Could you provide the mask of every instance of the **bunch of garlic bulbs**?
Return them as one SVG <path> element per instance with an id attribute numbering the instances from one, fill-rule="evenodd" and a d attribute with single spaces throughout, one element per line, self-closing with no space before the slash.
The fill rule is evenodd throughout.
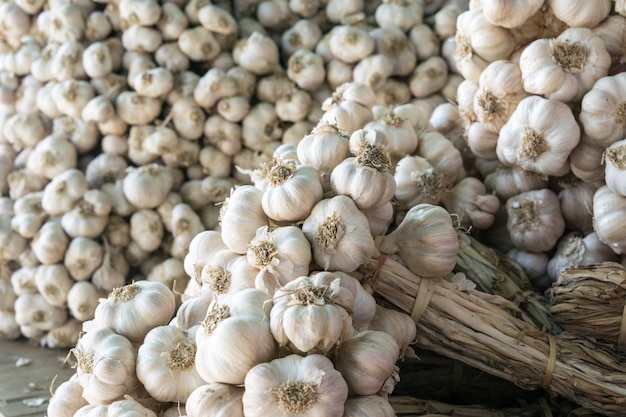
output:
<path id="1" fill-rule="evenodd" d="M 608 0 L 591 3 L 582 1 L 538 0 L 519 3 L 494 0 L 470 1 L 469 8 L 459 16 L 454 40 L 456 45 L 454 55 L 457 67 L 465 79 L 458 88 L 457 102 L 468 146 L 476 159 L 476 168 L 488 191 L 498 196 L 502 204 L 495 227 L 477 234 L 489 244 L 506 252 L 524 267 L 539 290 L 548 287 L 563 269 L 604 261 L 618 261 L 623 256 L 625 236 L 622 229 L 613 225 L 610 218 L 621 210 L 624 193 L 618 184 L 623 166 L 620 140 L 624 139 L 622 109 L 626 96 L 620 82 L 623 78 L 623 44 L 626 34 L 626 17 L 619 4 Z"/>
<path id="2" fill-rule="evenodd" d="M 400 146 L 414 146 L 414 133 L 395 125 L 404 117 L 426 127 L 436 106 L 449 107 L 461 78 L 443 44 L 454 32 L 454 18 L 467 8 L 467 0 L 391 2 L 375 1 L 346 5 L 340 2 L 239 1 L 235 2 L 131 0 L 67 2 L 52 0 L 31 3 L 10 0 L 0 10 L 0 85 L 0 191 L 2 195 L 2 262 L 6 264 L 1 292 L 8 301 L 2 305 L 1 337 L 13 339 L 22 336 L 50 347 L 71 347 L 76 343 L 81 323 L 92 318 L 98 299 L 132 280 L 158 280 L 182 293 L 189 278 L 183 264 L 192 237 L 202 231 L 218 229 L 219 203 L 229 195 L 232 186 L 253 183 L 249 174 L 271 159 L 274 151 L 282 144 L 295 144 L 316 128 L 324 112 L 322 105 L 342 83 L 357 81 L 371 89 L 361 114 L 380 113 L 380 129 L 409 132 L 410 139 L 390 137 Z M 391 204 L 370 208 L 381 234 L 390 217 Z M 460 130 L 450 131 L 450 114 L 441 110 L 432 125 L 460 139 Z M 449 151 L 449 141 L 440 141 L 439 151 L 453 155 L 447 169 L 460 174 L 458 150 Z M 357 107 L 344 103 L 327 116 L 331 122 L 348 117 Z M 401 106 L 411 102 L 414 106 L 383 117 L 390 106 Z M 428 163 L 442 156 L 432 153 Z"/>
<path id="3" fill-rule="evenodd" d="M 77 345 L 88 343 L 90 334 L 112 333 L 127 340 L 135 353 L 136 371 L 111 388 L 118 397 L 105 400 L 88 395 L 91 388 L 84 381 L 98 378 L 97 369 L 83 364 L 84 347 L 74 349 L 84 379 L 66 381 L 65 386 L 77 383 L 87 404 L 77 400 L 74 414 L 123 400 L 118 388 L 159 414 L 174 407 L 190 416 L 228 414 L 248 417 L 283 414 L 345 416 L 371 402 L 379 415 L 394 415 L 388 399 L 399 379 L 399 366 L 417 335 L 412 317 L 377 304 L 369 277 L 369 265 L 392 255 L 415 273 L 426 277 L 444 277 L 454 269 L 459 246 L 455 216 L 439 204 L 424 203 L 397 207 L 391 203 L 396 189 L 394 173 L 401 160 L 409 156 L 430 159 L 448 187 L 458 186 L 465 177 L 461 154 L 448 139 L 431 128 L 418 125 L 417 105 L 409 103 L 389 109 L 376 119 L 372 88 L 354 82 L 341 85 L 326 104 L 317 128 L 296 145 L 284 144 L 277 148 L 271 160 L 249 174 L 254 183 L 235 186 L 220 208 L 219 230 L 205 230 L 192 237 L 183 265 L 190 278 L 177 311 L 170 308 L 174 295 L 155 283 L 153 302 L 165 306 L 157 312 L 141 294 L 152 290 L 142 281 L 116 289 L 96 307 L 95 318 L 82 324 L 85 334 Z M 334 156 L 334 150 L 319 146 L 316 142 L 340 144 L 346 140 L 344 158 L 331 166 L 322 162 Z M 341 117 L 342 126 L 331 122 L 341 106 L 364 110 L 353 119 Z M 459 158 L 436 158 L 441 149 L 455 151 Z M 56 410 L 69 399 L 53 397 L 49 411 Z M 322 169 L 302 161 L 305 157 L 319 162 Z M 425 148 L 418 143 L 422 139 L 431 145 Z M 125 318 L 137 316 L 137 324 Z M 325 169 L 329 181 L 322 180 Z M 482 210 L 474 206 L 468 213 Z"/>

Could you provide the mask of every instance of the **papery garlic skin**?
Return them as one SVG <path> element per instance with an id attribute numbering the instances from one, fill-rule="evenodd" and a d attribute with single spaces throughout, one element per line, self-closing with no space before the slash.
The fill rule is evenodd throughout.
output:
<path id="1" fill-rule="evenodd" d="M 573 1 L 563 0 L 547 0 L 546 2 L 556 17 L 571 27 L 582 27 L 593 28 L 608 16 L 612 8 L 612 2 L 608 0 L 602 0 L 594 2 L 589 2 L 577 0 Z"/>
<path id="2" fill-rule="evenodd" d="M 612 191 L 626 197 L 626 188 L 624 175 L 624 171 L 626 168 L 626 161 L 625 157 L 626 147 L 626 139 L 622 139 L 612 144 L 604 151 L 603 160 L 605 167 L 605 183 Z"/>
<path id="3" fill-rule="evenodd" d="M 519 64 L 522 75 L 524 89 L 529 93 L 538 94 L 550 99 L 565 101 L 579 101 L 598 79 L 607 75 L 611 62 L 611 58 L 601 38 L 595 36 L 590 29 L 579 27 L 565 29 L 556 39 L 537 39 L 525 48 L 521 54 Z"/>
<path id="4" fill-rule="evenodd" d="M 593 202 L 593 220 L 594 230 L 602 242 L 610 246 L 615 253 L 622 254 L 626 249 L 626 234 L 623 229 L 615 226 L 615 221 L 622 218 L 625 213 L 626 207 L 626 197 L 620 195 L 610 190 L 609 186 L 605 185 L 599 188 L 594 195 Z"/>
<path id="5" fill-rule="evenodd" d="M 544 0 L 525 0 L 521 1 L 511 0 L 485 0 L 481 2 L 481 6 L 486 19 L 491 23 L 495 25 L 511 29 L 520 26 L 535 13 L 540 10 L 544 4 Z"/>
<path id="6" fill-rule="evenodd" d="M 244 415 L 252 417 L 266 417 L 283 414 L 288 415 L 293 413 L 301 415 L 312 416 L 341 417 L 344 412 L 344 404 L 348 395 L 348 388 L 346 382 L 327 357 L 319 354 L 304 356 L 294 354 L 281 358 L 275 359 L 270 362 L 260 364 L 251 369 L 245 380 L 245 389 L 242 399 L 244 410 Z"/>
<path id="7" fill-rule="evenodd" d="M 478 83 L 478 88 L 474 96 L 473 103 L 473 111 L 480 123 L 492 132 L 498 133 L 502 127 L 508 120 L 520 101 L 529 94 L 524 90 L 522 83 L 523 78 L 519 65 L 507 60 L 498 60 L 491 63 L 484 69 L 479 78 Z"/>
<path id="8" fill-rule="evenodd" d="M 473 177 L 466 177 L 450 189 L 442 193 L 441 198 L 441 204 L 452 214 L 458 216 L 458 221 L 461 227 L 474 227 L 478 229 L 487 229 L 495 222 L 495 214 L 500 206 L 500 201 L 497 196 L 488 194 L 482 181 Z"/>
<path id="9" fill-rule="evenodd" d="M 302 220 L 307 217 L 316 203 L 322 199 L 323 191 L 321 180 L 317 171 L 313 166 L 301 164 L 294 160 L 278 160 L 269 167 L 267 175 L 268 185 L 262 197 L 262 208 L 269 218 L 279 222 L 283 221 L 292 222 Z"/>
<path id="10" fill-rule="evenodd" d="M 303 221 L 302 230 L 311 244 L 314 261 L 324 270 L 337 270 L 345 272 L 350 272 L 355 270 L 375 253 L 375 247 L 373 238 L 369 229 L 369 222 L 350 197 L 342 195 L 338 195 L 327 199 L 323 199 L 312 208 L 310 215 Z"/>
<path id="11" fill-rule="evenodd" d="M 377 246 L 380 251 L 387 254 L 398 254 L 410 270 L 419 276 L 428 277 L 437 277 L 444 276 L 452 271 L 456 262 L 459 245 L 458 237 L 450 214 L 447 210 L 440 206 L 423 203 L 410 208 L 398 226 L 388 234 L 377 238 Z"/>
<path id="12" fill-rule="evenodd" d="M 185 412 L 188 417 L 200 417 L 205 416 L 208 412 L 211 416 L 218 417 L 244 417 L 242 399 L 244 388 L 234 386 L 229 384 L 213 383 L 211 384 L 205 384 L 195 389 L 188 397 L 185 402 Z"/>
<path id="13" fill-rule="evenodd" d="M 194 338 L 186 331 L 177 327 L 164 325 L 155 327 L 147 333 L 145 338 L 138 350 L 136 369 L 138 379 L 153 398 L 163 402 L 185 402 L 190 395 L 195 389 L 204 384 L 204 382 L 195 369 L 195 359 L 196 347 Z"/>
<path id="14" fill-rule="evenodd" d="M 274 337 L 281 347 L 287 348 L 290 352 L 300 354 L 326 354 L 337 346 L 352 333 L 352 321 L 349 313 L 354 307 L 354 296 L 349 290 L 341 285 L 341 280 L 337 277 L 330 283 L 319 282 L 319 278 L 324 275 L 315 277 L 300 276 L 275 291 L 273 298 L 274 303 L 270 312 L 270 328 Z"/>
<path id="15" fill-rule="evenodd" d="M 243 185 L 234 189 L 228 198 L 226 198 L 220 208 L 219 222 L 221 227 L 221 233 L 223 242 L 228 248 L 237 253 L 244 254 L 246 251 L 250 242 L 254 237 L 258 228 L 269 224 L 269 219 L 263 210 L 261 203 L 263 191 L 256 187 L 249 185 Z"/>
<path id="16" fill-rule="evenodd" d="M 516 44 L 512 34 L 508 29 L 491 24 L 485 17 L 481 8 L 466 10 L 458 16 L 457 23 L 457 30 L 455 36 L 456 47 L 454 54 L 458 69 L 465 79 L 477 82 L 480 74 L 489 63 L 501 59 L 507 59 L 514 49 Z"/>
<path id="17" fill-rule="evenodd" d="M 175 298 L 172 290 L 160 282 L 140 280 L 113 290 L 106 299 L 101 299 L 95 311 L 94 319 L 84 324 L 84 329 L 88 332 L 90 328 L 107 327 L 134 343 L 138 343 L 142 341 L 147 333 L 154 327 L 168 323 L 174 314 L 175 306 Z"/>
<path id="18" fill-rule="evenodd" d="M 366 330 L 354 335 L 343 342 L 337 350 L 335 357 L 335 366 L 345 378 L 351 393 L 358 395 L 390 394 L 393 390 L 398 379 L 396 364 L 400 354 L 400 349 L 395 339 L 390 335 L 382 331 Z"/>
<path id="19" fill-rule="evenodd" d="M 445 185 L 443 174 L 436 171 L 426 159 L 415 155 L 407 155 L 399 160 L 395 167 L 394 176 L 396 187 L 394 195 L 400 206 L 407 209 L 420 203 L 438 204 Z"/>
<path id="20" fill-rule="evenodd" d="M 513 248 L 506 252 L 506 253 L 510 258 L 518 263 L 523 269 L 532 283 L 534 288 L 540 291 L 545 290 L 552 285 L 552 280 L 548 277 L 547 270 L 547 266 L 551 256 L 546 252 L 533 252 L 523 251 Z"/>
<path id="21" fill-rule="evenodd" d="M 501 129 L 496 148 L 498 158 L 504 165 L 515 165 L 525 170 L 547 175 L 559 176 L 564 174 L 568 168 L 567 159 L 570 153 L 580 140 L 580 128 L 570 108 L 563 102 L 544 98 L 537 96 L 529 96 L 520 102 L 508 121 Z"/>
<path id="22" fill-rule="evenodd" d="M 623 139 L 626 135 L 626 73 L 620 73 L 613 75 L 600 78 L 586 94 L 582 97 L 581 106 L 579 117 L 585 134 L 594 141 L 602 148 L 606 148 L 616 141 Z"/>
<path id="23" fill-rule="evenodd" d="M 255 288 L 267 291 L 271 294 L 277 289 L 297 278 L 308 273 L 312 257 L 310 244 L 302 230 L 295 226 L 284 226 L 271 229 L 267 226 L 263 226 L 256 230 L 256 235 L 250 242 L 247 249 L 246 256 L 250 265 L 260 270 L 255 281 Z"/>
<path id="24" fill-rule="evenodd" d="M 46 410 L 47 416 L 52 417 L 63 417 L 72 416 L 82 407 L 89 405 L 88 401 L 82 397 L 83 388 L 78 379 L 78 377 L 75 373 L 70 379 L 60 384 L 54 391 L 48 403 Z"/>
<path id="25" fill-rule="evenodd" d="M 126 394 L 135 390 L 139 383 L 136 377 L 135 369 L 137 353 L 129 340 L 106 327 L 100 327 L 89 331 L 80 338 L 72 352 L 77 361 L 77 377 L 80 384 L 83 388 L 82 396 L 92 405 L 106 404 L 121 398 Z"/>
<path id="26" fill-rule="evenodd" d="M 225 383 L 237 385 L 242 384 L 249 370 L 257 364 L 269 361 L 275 357 L 278 346 L 271 333 L 269 322 L 266 317 L 266 309 L 271 307 L 271 296 L 264 291 L 252 288 L 229 294 L 222 294 L 211 305 L 207 311 L 204 319 L 196 333 L 197 352 L 196 357 L 196 368 L 201 377 L 208 383 Z M 234 351 L 233 346 L 239 348 Z"/>
<path id="27" fill-rule="evenodd" d="M 565 227 L 565 222 L 561 213 L 557 195 L 548 188 L 538 190 L 528 191 L 507 199 L 505 206 L 508 216 L 507 225 L 513 245 L 519 250 L 534 252 L 543 252 L 551 250 L 562 235 Z"/>
<path id="28" fill-rule="evenodd" d="M 597 233 L 592 232 L 584 236 L 576 232 L 570 232 L 561 237 L 557 243 L 555 253 L 551 258 L 547 265 L 547 273 L 549 277 L 553 282 L 557 281 L 558 277 L 563 271 L 597 263 L 616 261 L 618 256 L 610 247 L 599 240 Z"/>

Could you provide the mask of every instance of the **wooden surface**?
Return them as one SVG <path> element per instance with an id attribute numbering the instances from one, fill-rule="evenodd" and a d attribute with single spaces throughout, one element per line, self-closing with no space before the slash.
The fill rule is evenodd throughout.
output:
<path id="1" fill-rule="evenodd" d="M 64 362 L 69 350 L 43 348 L 24 339 L 14 341 L 0 341 L 0 417 L 35 416 L 42 417 L 46 415 L 48 401 L 51 396 L 51 389 L 55 389 L 63 382 L 69 379 L 76 371 Z M 22 366 L 17 366 L 18 362 L 31 362 Z M 38 406 L 32 406 L 38 402 L 42 403 Z"/>

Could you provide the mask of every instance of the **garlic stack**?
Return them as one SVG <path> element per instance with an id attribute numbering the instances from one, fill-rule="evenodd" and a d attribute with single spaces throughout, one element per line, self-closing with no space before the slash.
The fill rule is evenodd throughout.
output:
<path id="1" fill-rule="evenodd" d="M 585 235 L 596 231 L 601 247 L 612 248 L 614 255 L 621 258 L 623 236 L 606 221 L 606 204 L 614 204 L 594 196 L 606 183 L 617 205 L 623 194 L 617 188 L 620 166 L 619 148 L 622 137 L 621 104 L 626 98 L 621 87 L 623 51 L 617 44 L 622 45 L 626 26 L 626 17 L 618 5 L 608 1 L 599 1 L 592 9 L 586 2 L 576 2 L 577 12 L 572 11 L 573 5 L 557 0 L 524 2 L 524 6 L 490 0 L 470 2 L 468 10 L 459 15 L 455 37 L 454 59 L 464 79 L 457 89 L 457 102 L 467 142 L 488 192 L 494 192 L 507 209 L 497 214 L 495 223 L 507 224 L 502 251 L 512 251 L 518 258 L 547 257 L 552 261 L 535 263 L 543 266 L 543 271 L 537 271 L 528 264 L 527 271 L 537 279 L 537 289 L 544 290 L 555 277 L 556 265 L 575 266 L 588 261 L 585 256 L 573 255 L 565 262 L 564 251 L 556 245 L 570 233 Z M 501 232 L 488 229 L 476 233 L 489 244 L 496 241 L 489 238 Z M 553 217 L 548 228 L 540 226 L 547 217 Z M 528 193 L 535 193 L 539 198 L 527 199 Z M 514 207 L 524 207 L 524 213 Z M 541 234 L 530 240 L 530 235 Z"/>

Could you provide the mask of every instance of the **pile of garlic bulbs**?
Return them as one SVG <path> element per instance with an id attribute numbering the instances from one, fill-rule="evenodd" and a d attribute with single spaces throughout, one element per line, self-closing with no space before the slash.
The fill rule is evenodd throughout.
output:
<path id="1" fill-rule="evenodd" d="M 470 2 L 469 7 L 457 20 L 455 63 L 464 80 L 458 88 L 457 100 L 469 147 L 476 158 L 476 167 L 488 190 L 500 198 L 502 208 L 493 227 L 481 235 L 487 243 L 504 251 L 523 266 L 539 290 L 547 288 L 564 269 L 605 261 L 619 261 L 626 246 L 626 235 L 623 229 L 612 223 L 626 206 L 626 194 L 621 183 L 624 154 L 623 140 L 626 134 L 623 110 L 626 99 L 623 44 L 626 39 L 626 13 L 623 2 L 607 0 L 593 1 L 538 0 L 521 2 L 478 0 Z"/>
<path id="2" fill-rule="evenodd" d="M 369 269 L 372 263 L 383 265 L 386 256 L 394 256 L 416 274 L 426 277 L 444 277 L 454 269 L 459 248 L 456 217 L 441 205 L 416 202 L 397 206 L 391 203 L 400 188 L 393 174 L 405 158 L 421 158 L 430 164 L 430 175 L 437 175 L 469 219 L 489 224 L 497 207 L 481 208 L 470 203 L 481 198 L 499 202 L 475 189 L 461 193 L 453 190 L 465 181 L 462 155 L 449 140 L 431 128 L 418 128 L 419 106 L 409 103 L 384 110 L 377 108 L 374 90 L 363 84 L 352 82 L 341 85 L 322 105 L 325 109 L 315 129 L 298 143 L 278 146 L 272 159 L 250 173 L 254 183 L 236 186 L 220 206 L 219 230 L 204 230 L 193 237 L 183 263 L 189 279 L 177 310 L 173 292 L 161 283 L 142 280 L 116 289 L 98 304 L 93 319 L 83 323 L 84 334 L 72 351 L 77 374 L 59 386 L 48 407 L 48 417 L 113 415 L 120 406 L 150 415 L 218 415 L 241 416 L 289 415 L 341 417 L 362 415 L 393 416 L 394 411 L 388 400 L 399 379 L 399 366 L 417 335 L 412 316 L 379 304 L 374 297 Z M 458 156 L 449 160 L 438 157 L 439 152 Z M 120 366 L 101 365 L 118 362 Z"/>
<path id="3" fill-rule="evenodd" d="M 0 240 L 0 338 L 25 337 L 49 347 L 71 347 L 76 343 L 82 322 L 92 319 L 99 298 L 132 280 L 159 281 L 176 290 L 178 306 L 189 277 L 183 265 L 193 235 L 218 228 L 218 202 L 225 200 L 233 186 L 252 183 L 251 173 L 269 160 L 281 144 L 296 144 L 314 129 L 323 115 L 322 103 L 345 82 L 359 82 L 373 89 L 366 105 L 380 113 L 390 106 L 412 103 L 419 110 L 411 116 L 419 127 L 432 125 L 430 156 L 407 159 L 397 174 L 405 192 L 399 196 L 404 207 L 440 194 L 449 179 L 433 171 L 432 164 L 446 164 L 455 181 L 462 175 L 459 153 L 444 136 L 454 137 L 456 146 L 463 149 L 462 130 L 451 121 L 457 112 L 451 103 L 463 78 L 457 73 L 449 45 L 454 36 L 456 17 L 467 8 L 467 0 L 425 1 L 292 1 L 280 0 L 250 1 L 65 0 L 7 1 L 0 4 Z M 423 172 L 427 191 L 417 195 L 411 188 L 415 165 Z M 341 107 L 333 112 L 331 121 L 354 116 L 352 107 Z M 481 185 L 468 183 L 463 192 L 472 194 Z M 387 120 L 383 124 L 391 129 L 400 120 Z"/>

